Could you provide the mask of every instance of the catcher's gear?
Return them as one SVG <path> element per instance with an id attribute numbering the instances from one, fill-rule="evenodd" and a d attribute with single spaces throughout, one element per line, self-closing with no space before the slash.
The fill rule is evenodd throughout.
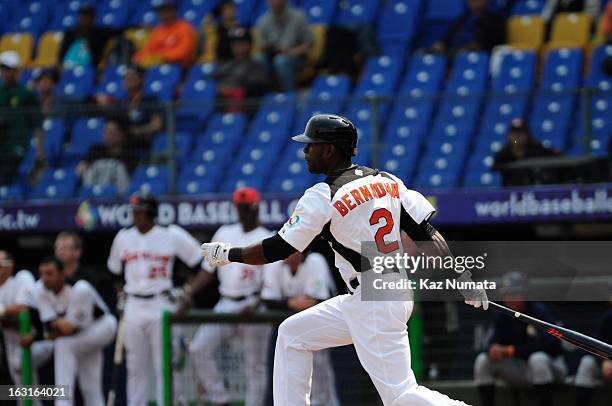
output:
<path id="1" fill-rule="evenodd" d="M 217 267 L 225 265 L 231 262 L 228 258 L 231 247 L 229 243 L 214 242 L 210 243 L 205 243 L 201 245 L 202 255 L 209 263 L 213 267 Z"/>
<path id="2" fill-rule="evenodd" d="M 348 119 L 341 116 L 330 114 L 317 114 L 310 118 L 303 134 L 292 137 L 294 141 L 305 143 L 329 143 L 334 145 L 340 149 L 349 156 L 355 156 L 357 153 L 357 130 L 353 123 Z"/>
<path id="3" fill-rule="evenodd" d="M 158 213 L 158 202 L 150 193 L 146 192 L 136 192 L 131 196 L 129 201 L 131 206 L 134 211 L 145 211 L 150 215 L 152 219 L 156 218 Z"/>

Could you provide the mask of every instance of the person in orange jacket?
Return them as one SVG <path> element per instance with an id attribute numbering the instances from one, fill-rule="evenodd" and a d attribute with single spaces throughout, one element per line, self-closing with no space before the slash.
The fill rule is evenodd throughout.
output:
<path id="1" fill-rule="evenodd" d="M 171 63 L 180 64 L 184 67 L 192 63 L 195 57 L 197 48 L 197 34 L 195 29 L 187 22 L 177 17 L 177 8 L 175 0 L 158 0 L 154 4 L 160 23 L 154 28 L 146 45 L 138 52 L 133 57 L 133 61 L 144 66 L 150 66 L 162 63 Z"/>

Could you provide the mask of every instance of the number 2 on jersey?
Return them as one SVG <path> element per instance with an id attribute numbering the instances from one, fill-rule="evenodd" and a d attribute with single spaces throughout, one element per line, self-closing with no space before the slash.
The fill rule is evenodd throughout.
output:
<path id="1" fill-rule="evenodd" d="M 399 248 L 399 243 L 395 241 L 388 243 L 384 241 L 384 237 L 388 234 L 392 232 L 394 225 L 394 221 L 391 212 L 384 208 L 379 208 L 373 212 L 370 218 L 370 225 L 374 226 L 378 225 L 383 218 L 386 222 L 378 228 L 375 235 L 375 240 L 378 251 L 384 254 L 387 254 L 396 250 Z"/>

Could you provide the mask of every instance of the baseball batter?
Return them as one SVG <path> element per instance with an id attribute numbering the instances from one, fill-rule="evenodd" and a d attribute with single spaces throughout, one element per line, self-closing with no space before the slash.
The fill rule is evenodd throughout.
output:
<path id="1" fill-rule="evenodd" d="M 270 331 L 270 327 L 264 324 L 251 324 L 229 325 L 208 324 L 199 328 L 190 345 L 190 355 L 196 367 L 198 377 L 211 402 L 216 405 L 222 405 L 229 401 L 224 384 L 223 376 L 216 365 L 215 356 L 218 352 L 220 345 L 230 338 L 237 335 L 241 337 L 244 349 L 246 384 L 245 406 L 264 406 L 267 377 L 267 353 Z M 248 314 L 254 312 L 260 306 L 260 295 L 265 271 L 263 267 L 234 263 L 228 263 L 218 267 L 219 290 L 221 298 L 214 308 L 215 312 Z M 235 244 L 251 244 L 270 236 L 271 232 L 260 225 L 258 219 L 260 194 L 253 188 L 243 188 L 235 191 L 233 199 L 239 218 L 239 223 L 220 227 L 212 238 L 212 241 L 229 241 Z M 195 293 L 208 283 L 216 268 L 207 267 L 208 273 L 201 272 L 198 280 L 194 281 L 192 292 Z"/>
<path id="2" fill-rule="evenodd" d="M 276 263 L 275 267 L 267 271 L 264 276 L 264 287 L 262 291 L 262 298 L 268 308 L 302 311 L 329 298 L 335 290 L 327 262 L 321 254 L 311 253 L 305 258 L 299 251 L 288 257 L 285 261 Z M 336 406 L 340 404 L 336 393 L 335 380 L 329 351 L 323 350 L 313 353 L 313 370 L 311 400 L 312 406 Z"/>
<path id="3" fill-rule="evenodd" d="M 73 286 L 66 283 L 61 262 L 54 256 L 42 260 L 39 266 L 40 280 L 35 284 L 34 297 L 41 321 L 46 328 L 46 336 L 54 341 L 55 384 L 69 386 L 69 400 L 56 400 L 56 406 L 68 406 L 73 404 L 75 376 L 78 381 L 85 405 L 90 406 L 104 406 L 104 398 L 102 384 L 102 360 L 104 348 L 111 343 L 115 335 L 117 322 L 95 289 L 87 282 L 83 280 L 79 281 Z"/>
<path id="4" fill-rule="evenodd" d="M 8 367 L 13 382 L 17 385 L 21 383 L 21 354 L 19 326 L 16 320 L 18 314 L 34 306 L 33 292 L 35 281 L 31 273 L 26 270 L 21 270 L 13 276 L 14 266 L 14 261 L 9 252 L 0 249 L 0 317 L 5 344 Z M 53 344 L 49 341 L 40 341 L 31 346 L 31 351 L 33 366 L 38 367 L 48 360 L 53 350 Z M 37 382 L 36 367 L 33 371 L 33 382 Z"/>
<path id="5" fill-rule="evenodd" d="M 417 384 L 411 365 L 410 350 L 406 326 L 413 307 L 413 301 L 361 301 L 361 242 L 374 241 L 381 254 L 400 250 L 401 231 L 405 232 L 416 242 L 424 242 L 433 255 L 450 256 L 446 242 L 428 221 L 435 209 L 420 193 L 407 189 L 401 180 L 391 174 L 351 163 L 357 151 L 357 130 L 347 118 L 329 114 L 318 114 L 308 121 L 304 134 L 293 137 L 295 141 L 306 143 L 305 157 L 310 173 L 327 175 L 326 180 L 308 189 L 298 202 L 294 213 L 277 234 L 247 247 L 240 249 L 225 241 L 202 244 L 203 256 L 215 267 L 235 262 L 258 265 L 284 259 L 297 251 L 303 252 L 315 237 L 320 235 L 329 242 L 335 253 L 335 263 L 351 293 L 334 297 L 290 317 L 280 325 L 275 352 L 273 390 L 275 406 L 309 405 L 313 352 L 332 347 L 353 344 L 361 363 L 375 385 L 384 405 L 436 406 L 464 404 Z M 489 306 L 483 289 L 465 301 L 476 307 Z"/>
<path id="6" fill-rule="evenodd" d="M 174 306 L 169 297 L 172 286 L 172 273 L 176 257 L 192 268 L 202 263 L 198 243 L 187 231 L 177 225 L 161 226 L 155 223 L 158 205 L 156 200 L 149 194 L 135 194 L 129 199 L 133 212 L 133 226 L 119 231 L 113 242 L 107 264 L 110 271 L 116 274 L 124 273 L 125 281 L 124 291 L 127 295 L 124 313 L 125 330 L 124 340 L 126 352 L 127 374 L 127 401 L 130 406 L 143 406 L 147 404 L 149 390 L 148 379 L 151 368 L 155 369 L 157 405 L 162 403 L 161 346 L 161 314 L 164 309 L 173 310 Z"/>

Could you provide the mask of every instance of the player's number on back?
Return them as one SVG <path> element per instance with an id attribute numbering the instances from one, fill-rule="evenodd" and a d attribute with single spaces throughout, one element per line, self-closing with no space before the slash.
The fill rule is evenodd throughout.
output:
<path id="1" fill-rule="evenodd" d="M 399 249 L 399 244 L 396 240 L 388 243 L 383 238 L 388 234 L 392 232 L 394 225 L 394 221 L 391 212 L 384 208 L 379 208 L 373 212 L 370 218 L 370 225 L 375 226 L 381 224 L 377 230 L 375 236 L 375 241 L 379 252 L 386 254 L 395 251 Z"/>
<path id="2" fill-rule="evenodd" d="M 148 277 L 149 279 L 166 278 L 167 276 L 166 266 L 154 266 L 150 268 L 150 269 Z"/>

